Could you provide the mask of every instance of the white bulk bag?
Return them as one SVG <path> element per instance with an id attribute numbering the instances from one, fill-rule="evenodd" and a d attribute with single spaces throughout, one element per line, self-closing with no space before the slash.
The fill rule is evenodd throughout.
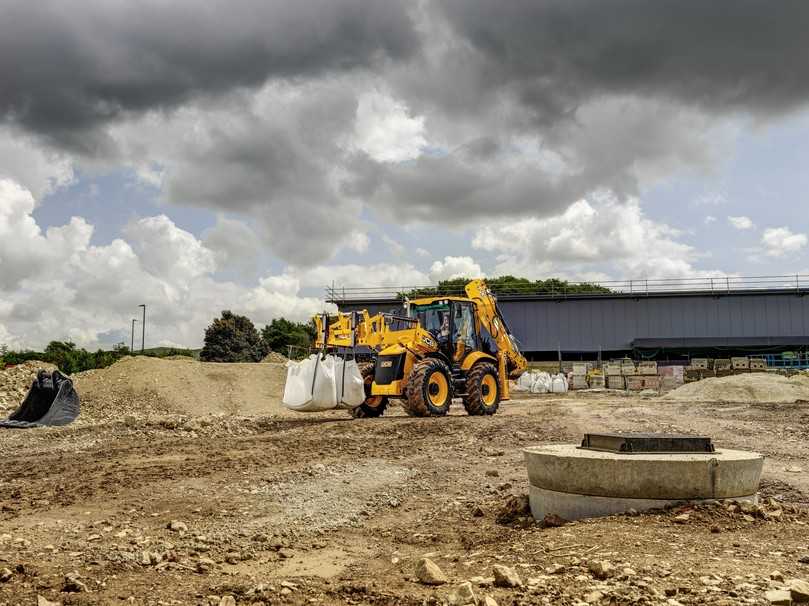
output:
<path id="1" fill-rule="evenodd" d="M 365 399 L 365 394 L 364 381 L 358 365 L 355 360 L 345 360 L 341 358 L 336 358 L 335 363 L 335 378 L 337 389 L 337 400 L 339 408 L 349 409 L 353 409 L 361 405 Z"/>
<path id="2" fill-rule="evenodd" d="M 531 391 L 531 388 L 535 379 L 534 373 L 530 371 L 525 371 L 517 380 L 515 386 L 515 391 Z"/>
<path id="3" fill-rule="evenodd" d="M 544 394 L 550 392 L 552 387 L 551 376 L 546 372 L 543 371 L 536 373 L 534 382 L 531 388 L 532 393 Z"/>
<path id="4" fill-rule="evenodd" d="M 335 377 L 335 361 L 333 356 L 327 356 L 322 360 L 317 353 L 300 362 L 287 361 L 288 372 L 282 402 L 284 406 L 292 410 L 303 412 L 315 412 L 333 409 L 337 407 L 337 387 Z"/>
<path id="5" fill-rule="evenodd" d="M 566 393 L 568 390 L 568 385 L 567 380 L 564 374 L 560 373 L 555 375 L 552 381 L 551 390 L 554 393 Z"/>

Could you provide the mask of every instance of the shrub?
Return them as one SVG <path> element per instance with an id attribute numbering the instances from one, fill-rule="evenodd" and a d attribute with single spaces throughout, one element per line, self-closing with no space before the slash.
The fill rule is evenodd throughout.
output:
<path id="1" fill-rule="evenodd" d="M 214 319 L 211 325 L 206 329 L 203 349 L 200 353 L 200 359 L 204 361 L 221 362 L 257 362 L 263 359 L 269 351 L 262 338 L 250 319 L 226 310 L 222 312 L 221 318 Z"/>
<path id="2" fill-rule="evenodd" d="M 291 322 L 283 318 L 277 318 L 262 329 L 262 338 L 270 350 L 278 352 L 287 355 L 287 346 L 293 346 L 303 348 L 308 348 L 314 340 L 315 334 L 315 330 L 313 324 Z"/>

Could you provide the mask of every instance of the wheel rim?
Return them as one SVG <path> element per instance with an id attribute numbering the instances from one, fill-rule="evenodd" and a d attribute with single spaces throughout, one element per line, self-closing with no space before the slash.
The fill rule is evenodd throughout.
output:
<path id="1" fill-rule="evenodd" d="M 364 381 L 366 397 L 364 404 L 369 407 L 374 408 L 378 407 L 381 403 L 383 399 L 383 396 L 375 396 L 371 395 L 371 391 L 373 382 L 373 376 L 367 376 Z"/>
<path id="2" fill-rule="evenodd" d="M 428 383 L 427 395 L 431 404 L 438 407 L 443 406 L 448 396 L 449 388 L 448 382 L 443 373 L 438 371 L 431 374 Z"/>
<path id="3" fill-rule="evenodd" d="M 495 377 L 490 374 L 485 374 L 481 384 L 481 397 L 483 402 L 486 406 L 490 406 L 495 403 L 497 395 L 497 382 Z"/>
<path id="4" fill-rule="evenodd" d="M 365 401 L 364 404 L 372 408 L 378 407 L 382 403 L 383 396 L 368 396 Z"/>

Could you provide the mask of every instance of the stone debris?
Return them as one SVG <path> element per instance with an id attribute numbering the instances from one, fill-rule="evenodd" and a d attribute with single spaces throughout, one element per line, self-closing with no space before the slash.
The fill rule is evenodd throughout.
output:
<path id="1" fill-rule="evenodd" d="M 530 504 L 528 495 L 509 495 L 506 500 L 497 513 L 496 518 L 496 522 L 500 524 L 508 524 L 523 518 L 531 516 Z"/>
<path id="2" fill-rule="evenodd" d="M 790 590 L 783 590 L 779 589 L 777 590 L 766 591 L 765 598 L 772 606 L 792 606 L 792 600 Z"/>
<path id="3" fill-rule="evenodd" d="M 541 523 L 542 526 L 548 528 L 555 528 L 563 526 L 569 522 L 569 521 L 555 514 L 546 514 Z"/>
<path id="4" fill-rule="evenodd" d="M 509 588 L 521 587 L 523 584 L 519 576 L 514 569 L 508 567 L 503 565 L 493 565 L 494 581 L 494 586 Z"/>
<path id="5" fill-rule="evenodd" d="M 431 585 L 441 585 L 448 582 L 448 578 L 437 564 L 427 557 L 423 557 L 417 562 L 416 569 L 416 575 L 418 579 L 422 584 Z"/>
<path id="6" fill-rule="evenodd" d="M 37 606 L 61 606 L 61 602 L 57 602 L 51 601 L 43 596 L 39 595 L 37 597 Z"/>
<path id="7" fill-rule="evenodd" d="M 82 581 L 80 576 L 76 573 L 69 573 L 64 577 L 64 581 L 62 589 L 62 593 L 73 593 L 88 592 L 88 586 Z"/>
<path id="8" fill-rule="evenodd" d="M 454 591 L 448 596 L 448 602 L 450 606 L 466 606 L 470 604 L 475 605 L 479 603 L 478 599 L 474 592 L 472 583 L 467 581 L 458 585 Z"/>
<path id="9" fill-rule="evenodd" d="M 5 583 L 11 580 L 13 576 L 13 572 L 8 568 L 2 568 L 0 571 L 0 583 Z"/>
<path id="10" fill-rule="evenodd" d="M 790 591 L 792 600 L 796 603 L 809 603 L 809 582 L 799 579 L 791 579 L 785 582 Z"/>
<path id="11" fill-rule="evenodd" d="M 588 568 L 592 575 L 599 580 L 603 580 L 613 576 L 615 569 L 613 565 L 606 561 L 600 560 L 593 560 L 588 562 Z"/>
<path id="12" fill-rule="evenodd" d="M 173 520 L 168 523 L 167 527 L 170 531 L 182 533 L 188 531 L 188 527 L 183 521 Z"/>

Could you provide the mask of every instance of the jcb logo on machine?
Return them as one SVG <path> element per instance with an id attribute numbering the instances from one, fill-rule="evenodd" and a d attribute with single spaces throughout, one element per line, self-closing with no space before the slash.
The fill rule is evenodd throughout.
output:
<path id="1" fill-rule="evenodd" d="M 386 360 L 381 362 L 381 367 L 384 368 L 388 368 L 392 367 L 393 363 L 391 360 Z"/>

